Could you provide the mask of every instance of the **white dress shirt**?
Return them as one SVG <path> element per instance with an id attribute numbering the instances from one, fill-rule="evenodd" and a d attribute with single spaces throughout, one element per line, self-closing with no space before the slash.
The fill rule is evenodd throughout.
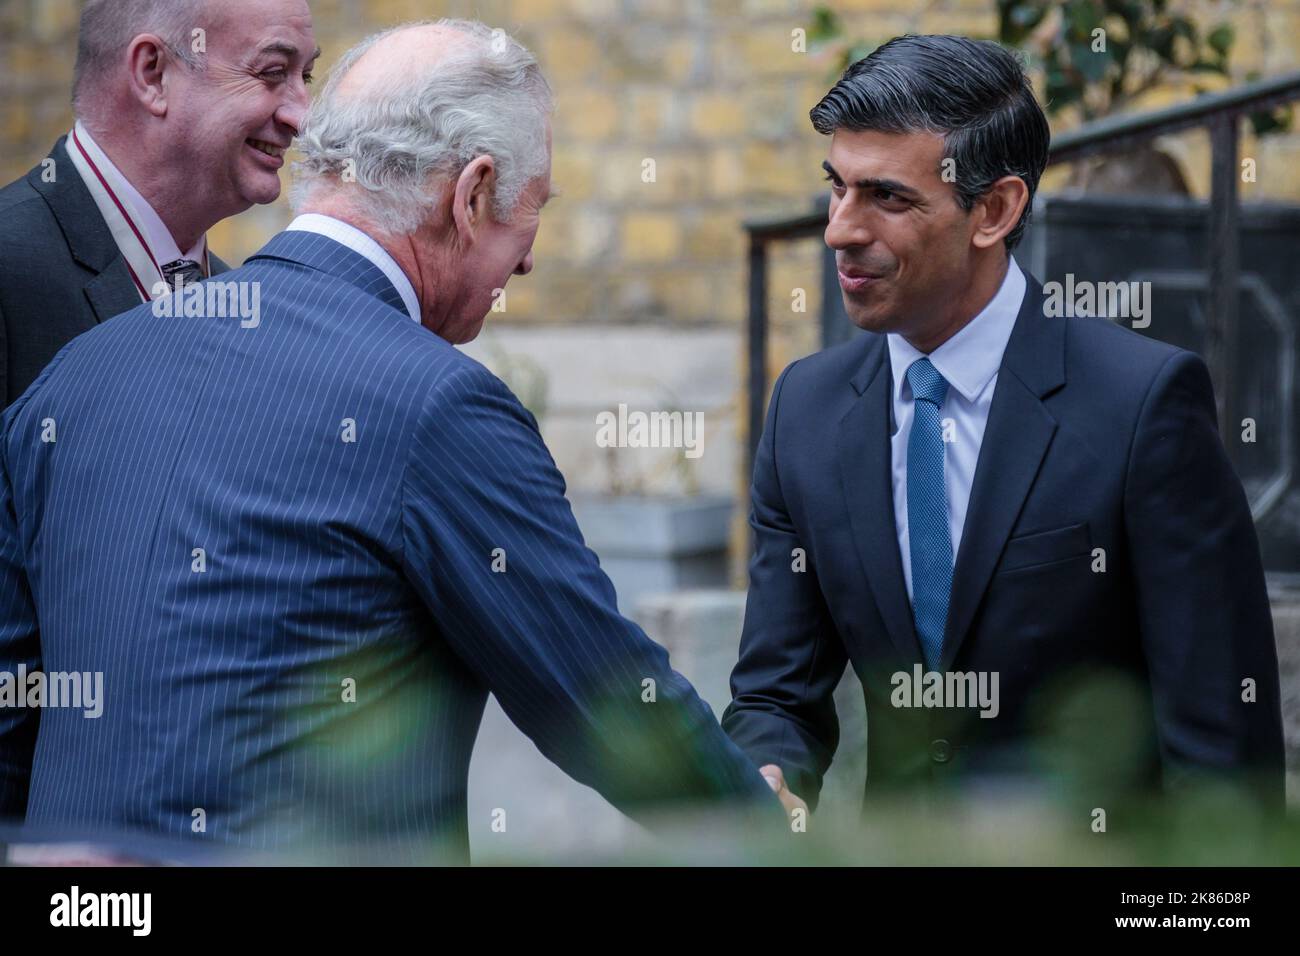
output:
<path id="1" fill-rule="evenodd" d="M 189 259 L 199 264 L 205 275 L 210 275 L 206 235 L 200 237 L 192 248 L 183 253 L 159 215 L 102 150 L 79 120 L 68 136 L 65 146 L 74 165 L 95 202 L 124 258 L 138 290 L 145 301 L 163 292 L 158 284 L 166 282 L 160 267 L 180 259 Z"/>
<path id="2" fill-rule="evenodd" d="M 420 324 L 421 309 L 413 285 L 394 259 L 380 244 L 367 234 L 354 226 L 336 218 L 320 214 L 308 213 L 297 217 L 287 226 L 287 231 L 304 231 L 316 233 L 332 239 L 366 258 L 382 271 L 393 285 L 401 297 L 411 318 Z"/>
<path id="3" fill-rule="evenodd" d="M 978 315 L 927 357 L 950 386 L 940 413 L 951 439 L 945 442 L 945 483 L 948 505 L 948 516 L 954 559 L 958 553 L 975 471 L 1002 358 L 1022 303 L 1026 287 L 1025 277 L 1012 257 L 1000 289 Z M 898 542 L 909 600 L 913 594 L 907 507 L 907 449 L 913 417 L 913 395 L 905 373 L 915 361 L 927 356 L 910 345 L 902 336 L 890 333 L 887 338 L 893 380 L 892 403 L 894 430 L 891 440 L 893 498 Z"/>

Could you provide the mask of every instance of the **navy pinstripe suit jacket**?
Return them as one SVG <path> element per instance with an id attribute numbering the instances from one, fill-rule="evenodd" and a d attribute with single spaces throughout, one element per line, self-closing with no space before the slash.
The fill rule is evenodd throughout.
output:
<path id="1" fill-rule="evenodd" d="M 467 854 L 466 783 L 471 751 L 489 690 L 549 759 L 632 815 L 668 799 L 776 804 L 762 779 L 659 647 L 616 611 L 613 588 L 582 539 L 535 421 L 497 377 L 409 318 L 395 289 L 373 264 L 328 237 L 284 232 L 223 281 L 260 283 L 260 322 L 248 328 L 235 317 L 159 318 L 143 305 L 87 332 L 68 346 L 5 415 L 0 477 L 0 671 L 103 672 L 105 701 L 98 720 L 71 708 L 0 708 L 0 816 L 25 816 L 28 823 L 135 829 L 257 847 L 374 839 L 429 843 Z"/>

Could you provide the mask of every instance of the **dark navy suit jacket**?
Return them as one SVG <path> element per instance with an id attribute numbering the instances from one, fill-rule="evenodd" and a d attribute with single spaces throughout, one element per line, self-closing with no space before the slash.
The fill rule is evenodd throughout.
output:
<path id="1" fill-rule="evenodd" d="M 67 153 L 65 136 L 58 140 L 44 163 L 36 166 L 23 177 L 0 189 L 0 410 L 18 398 L 64 345 L 77 335 L 114 316 L 140 305 L 140 298 L 121 253 L 93 199 Z M 214 254 L 209 256 L 213 277 L 228 270 L 228 266 Z"/>
<path id="2" fill-rule="evenodd" d="M 1041 286 L 1031 278 L 998 375 L 958 554 L 945 633 L 943 670 L 999 675 L 999 714 L 983 719 L 976 708 L 895 707 L 896 673 L 909 673 L 922 661 L 902 572 L 891 484 L 891 369 L 885 336 L 869 333 L 791 364 L 775 384 L 754 470 L 751 519 L 756 541 L 741 650 L 723 726 L 757 763 L 781 765 L 794 792 L 815 803 L 839 738 L 832 693 L 850 660 L 863 684 L 868 720 L 866 797 L 954 793 L 982 784 L 1065 794 L 1093 808 L 1205 777 L 1226 778 L 1274 809 L 1282 800 L 1283 754 L 1276 650 L 1258 544 L 1245 496 L 1218 437 L 1210 378 L 1200 358 L 1098 318 L 1046 318 Z M 807 570 L 797 572 L 797 548 L 806 552 Z"/>
<path id="3" fill-rule="evenodd" d="M 145 305 L 96 327 L 67 346 L 5 415 L 0 479 L 0 670 L 41 665 L 48 671 L 103 672 L 106 698 L 101 719 L 70 709 L 0 710 L 0 811 L 37 824 L 131 828 L 189 837 L 203 811 L 203 837 L 254 847 L 374 840 L 409 841 L 467 854 L 466 787 L 471 751 L 489 690 L 548 758 L 634 816 L 661 801 L 740 798 L 780 812 L 766 784 L 659 647 L 616 611 L 614 590 L 581 536 L 535 421 L 496 376 L 409 318 L 389 280 L 366 259 L 324 236 L 284 232 L 223 281 L 261 284 L 261 321 L 246 328 L 239 318 L 159 318 Z"/>

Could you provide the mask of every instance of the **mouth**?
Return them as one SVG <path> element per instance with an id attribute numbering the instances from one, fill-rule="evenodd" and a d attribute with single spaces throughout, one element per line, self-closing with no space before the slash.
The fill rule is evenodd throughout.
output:
<path id="1" fill-rule="evenodd" d="M 262 161 L 271 167 L 277 169 L 283 165 L 283 157 L 287 148 L 262 140 L 247 137 L 244 144 L 262 157 Z"/>
<path id="2" fill-rule="evenodd" d="M 861 292 L 882 279 L 883 277 L 860 272 L 839 270 L 838 275 L 840 285 L 843 290 L 849 292 Z"/>

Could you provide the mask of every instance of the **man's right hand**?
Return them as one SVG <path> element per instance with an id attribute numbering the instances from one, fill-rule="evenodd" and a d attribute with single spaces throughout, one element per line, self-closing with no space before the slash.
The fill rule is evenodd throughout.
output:
<path id="1" fill-rule="evenodd" d="M 786 783 L 781 769 L 776 765 L 769 764 L 760 768 L 760 773 L 767 781 L 769 785 L 777 795 L 788 816 L 793 816 L 796 809 L 802 810 L 803 820 L 806 824 L 809 810 L 806 803 L 789 789 Z"/>

